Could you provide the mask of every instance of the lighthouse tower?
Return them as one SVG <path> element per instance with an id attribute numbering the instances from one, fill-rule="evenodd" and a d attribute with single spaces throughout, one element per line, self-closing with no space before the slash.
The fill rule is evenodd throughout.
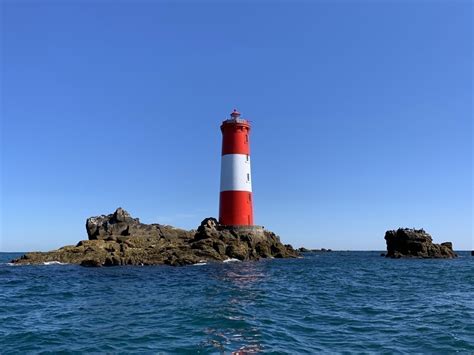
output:
<path id="1" fill-rule="evenodd" d="M 240 114 L 235 108 L 230 118 L 222 122 L 221 129 L 223 137 L 222 146 L 221 175 L 220 195 L 219 218 L 220 224 L 227 226 L 253 226 L 253 211 L 252 194 L 249 135 L 250 131 L 250 122 L 240 117 Z"/>

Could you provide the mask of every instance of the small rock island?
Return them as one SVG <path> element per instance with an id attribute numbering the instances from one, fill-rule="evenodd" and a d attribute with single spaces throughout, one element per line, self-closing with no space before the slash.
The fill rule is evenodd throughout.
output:
<path id="1" fill-rule="evenodd" d="M 303 247 L 301 247 L 297 249 L 298 252 L 303 253 L 321 253 L 332 252 L 332 249 L 321 248 L 319 249 L 310 249 Z"/>
<path id="2" fill-rule="evenodd" d="M 86 224 L 88 239 L 81 241 L 75 246 L 65 246 L 57 250 L 46 252 L 30 252 L 11 262 L 15 264 L 41 264 L 54 261 L 93 267 L 127 265 L 164 265 L 179 266 L 213 261 L 217 262 L 235 259 L 242 261 L 266 258 L 294 258 L 300 255 L 291 245 L 283 245 L 277 235 L 260 227 L 255 226 L 246 228 L 228 227 L 221 226 L 215 218 L 205 218 L 197 230 L 185 230 L 166 225 L 141 223 L 138 218 L 134 218 L 123 208 L 119 208 L 112 214 L 88 218 Z"/>
<path id="3" fill-rule="evenodd" d="M 387 246 L 387 250 L 386 257 L 395 258 L 454 258 L 458 255 L 453 251 L 452 242 L 446 242 L 439 244 L 433 243 L 431 235 L 422 229 L 399 228 L 398 230 L 390 230 L 385 233 L 385 238 Z"/>

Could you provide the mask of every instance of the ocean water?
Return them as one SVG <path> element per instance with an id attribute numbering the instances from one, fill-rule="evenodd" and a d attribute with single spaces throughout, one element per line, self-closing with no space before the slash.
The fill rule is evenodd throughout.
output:
<path id="1" fill-rule="evenodd" d="M 6 262 L 20 254 L 0 253 L 0 353 L 21 352 L 56 352 L 229 353 L 235 351 L 281 353 L 350 352 L 421 353 L 474 353 L 474 257 L 463 251 L 457 260 L 392 260 L 379 257 L 380 252 L 335 252 L 323 254 L 306 254 L 304 259 L 268 260 L 257 262 L 236 262 L 178 267 L 133 267 L 85 268 L 73 265 L 11 266 Z"/>

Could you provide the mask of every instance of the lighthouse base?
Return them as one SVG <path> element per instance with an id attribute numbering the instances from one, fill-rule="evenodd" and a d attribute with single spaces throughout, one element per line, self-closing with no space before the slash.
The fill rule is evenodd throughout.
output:
<path id="1" fill-rule="evenodd" d="M 253 225 L 220 225 L 217 227 L 221 230 L 225 230 L 234 231 L 240 234 L 248 233 L 251 234 L 255 235 L 264 236 L 264 228 L 263 226 Z"/>

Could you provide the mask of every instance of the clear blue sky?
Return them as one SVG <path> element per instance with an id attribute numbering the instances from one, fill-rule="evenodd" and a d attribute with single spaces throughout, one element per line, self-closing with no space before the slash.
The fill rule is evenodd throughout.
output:
<path id="1" fill-rule="evenodd" d="M 145 222 L 163 223 L 194 229 L 204 217 L 217 216 L 220 166 L 221 123 L 235 106 L 253 123 L 252 142 L 253 183 L 256 222 L 280 234 L 283 241 L 299 246 L 345 249 L 385 249 L 384 231 L 404 226 L 425 228 L 437 242 L 452 240 L 456 249 L 473 248 L 472 219 L 472 77 L 472 6 L 470 1 L 413 1 L 213 2 L 207 2 L 17 1 L 1 2 L 1 42 L 2 204 L 0 251 L 48 250 L 86 238 L 85 221 L 88 216 L 111 213 L 120 205 Z"/>

